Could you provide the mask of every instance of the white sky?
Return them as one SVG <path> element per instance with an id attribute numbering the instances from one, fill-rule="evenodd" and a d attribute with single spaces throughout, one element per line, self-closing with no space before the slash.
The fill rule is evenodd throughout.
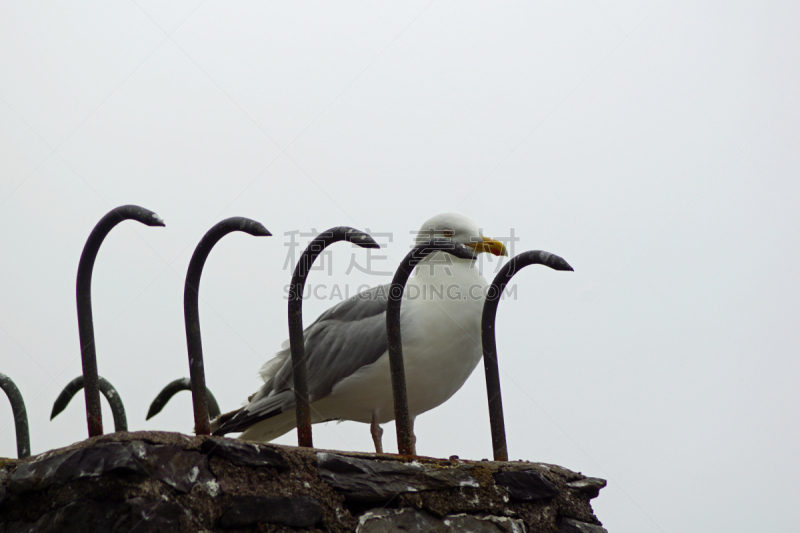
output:
<path id="1" fill-rule="evenodd" d="M 3 3 L 0 7 L 0 250 L 0 371 L 14 378 L 27 402 L 34 454 L 86 438 L 82 394 L 52 423 L 48 416 L 59 390 L 81 372 L 74 290 L 78 259 L 91 228 L 110 208 L 134 202 L 164 217 L 166 229 L 123 223 L 107 237 L 94 270 L 93 296 L 99 372 L 116 386 L 125 402 L 130 429 L 191 431 L 190 393 L 181 393 L 154 420 L 143 421 L 150 401 L 167 382 L 188 375 L 182 304 L 183 280 L 194 245 L 210 226 L 228 216 L 248 216 L 263 223 L 275 237 L 228 236 L 212 251 L 202 280 L 201 320 L 208 384 L 227 411 L 258 388 L 257 370 L 286 339 L 287 233 L 347 225 L 394 234 L 378 270 L 394 270 L 420 224 L 434 214 L 453 210 L 472 216 L 490 237 L 519 236 L 516 252 L 540 248 L 565 257 L 577 272 L 564 274 L 533 266 L 515 277 L 519 298 L 500 303 L 498 339 L 510 457 L 554 463 L 610 481 L 593 507 L 610 532 L 651 532 L 791 530 L 800 521 L 798 384 L 800 234 L 800 5 L 796 2 L 691 2 L 683 0 L 494 3 L 486 2 L 193 2 Z M 449 403 L 417 419 L 418 450 L 424 455 L 478 459 L 492 456 L 482 367 Z M 308 283 L 356 287 L 390 279 L 346 271 L 352 256 L 364 263 L 364 253 L 341 243 L 332 249 L 332 276 L 316 271 Z M 368 426 L 345 423 L 315 426 L 315 445 L 336 449 L 371 450 Z M 0 456 L 16 456 L 10 407 L 0 399 Z M 331 304 L 331 300 L 310 299 L 305 307 L 306 324 Z M 396 450 L 391 423 L 383 440 Z M 106 431 L 113 422 L 103 399 Z M 490 278 L 496 264 L 483 264 Z M 278 442 L 296 443 L 293 433 Z"/>

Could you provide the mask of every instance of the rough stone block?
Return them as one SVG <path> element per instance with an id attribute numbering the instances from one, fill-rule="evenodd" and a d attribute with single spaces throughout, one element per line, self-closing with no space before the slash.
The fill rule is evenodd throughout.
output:
<path id="1" fill-rule="evenodd" d="M 518 501 L 531 501 L 553 497 L 559 494 L 559 489 L 539 472 L 535 471 L 508 471 L 494 474 L 494 478 L 497 483 L 505 488 L 511 498 Z"/>
<path id="2" fill-rule="evenodd" d="M 252 443 L 238 441 L 228 438 L 214 438 L 203 441 L 201 450 L 210 457 L 214 456 L 219 457 L 236 465 L 253 467 L 264 466 L 272 467 L 279 471 L 286 471 L 289 467 L 285 458 L 278 452 L 269 446 Z"/>
<path id="3" fill-rule="evenodd" d="M 562 518 L 559 523 L 559 527 L 556 533 L 609 533 L 606 529 L 601 526 L 573 519 L 569 518 Z"/>
<path id="4" fill-rule="evenodd" d="M 330 484 L 350 501 L 383 501 L 402 493 L 463 487 L 479 488 L 479 483 L 461 466 L 437 469 L 427 468 L 419 463 L 406 463 L 395 461 L 368 460 L 322 452 L 317 453 L 319 474 L 322 479 Z"/>
<path id="5" fill-rule="evenodd" d="M 42 490 L 52 485 L 58 485 L 84 478 L 99 477 L 112 472 L 130 472 L 152 477 L 184 493 L 189 492 L 197 481 L 205 482 L 214 479 L 207 468 L 207 459 L 198 452 L 185 450 L 177 445 L 150 445 L 141 441 L 100 443 L 92 447 L 80 448 L 64 453 L 42 457 L 33 461 L 20 464 L 9 479 L 8 488 L 13 492 L 20 492 L 32 490 Z"/>
<path id="6" fill-rule="evenodd" d="M 299 528 L 306 528 L 315 525 L 322 517 L 322 510 L 318 501 L 309 497 L 294 497 L 276 498 L 253 496 L 245 496 L 236 498 L 231 506 L 220 518 L 220 526 L 227 529 L 244 527 L 261 522 L 274 523 Z"/>
<path id="7" fill-rule="evenodd" d="M 600 490 L 606 486 L 607 481 L 599 478 L 589 477 L 584 479 L 571 482 L 567 484 L 568 487 L 576 489 L 585 494 L 587 494 L 590 499 L 592 499 L 598 496 Z"/>
<path id="8" fill-rule="evenodd" d="M 527 533 L 523 520 L 485 515 L 471 515 L 465 514 L 451 515 L 439 518 L 430 513 L 413 509 L 405 509 L 382 509 L 368 512 L 361 516 L 355 533 L 391 533 L 399 531 L 419 533 L 456 533 L 460 532 L 481 533 Z"/>
<path id="9" fill-rule="evenodd" d="M 65 506 L 45 514 L 33 523 L 15 522 L 0 525 L 0 531 L 7 533 L 55 533 L 78 532 L 139 533 L 168 533 L 180 530 L 180 516 L 185 512 L 177 503 L 161 499 L 147 500 L 138 497 L 119 503 L 107 500 L 83 500 Z"/>

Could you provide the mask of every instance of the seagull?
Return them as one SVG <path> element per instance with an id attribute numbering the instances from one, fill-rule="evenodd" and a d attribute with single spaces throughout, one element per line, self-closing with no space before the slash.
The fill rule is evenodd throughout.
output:
<path id="1" fill-rule="evenodd" d="M 459 258 L 442 251 L 435 251 L 420 261 L 406 286 L 401 307 L 401 332 L 409 412 L 412 428 L 415 417 L 442 404 L 461 388 L 481 359 L 481 318 L 487 283 L 478 270 L 475 259 L 480 252 L 507 257 L 507 250 L 501 242 L 482 236 L 474 220 L 459 214 L 448 213 L 435 216 L 423 224 L 415 240 L 417 245 L 438 238 L 472 247 L 475 255 L 470 259 Z M 304 330 L 311 423 L 350 420 L 369 424 L 376 452 L 383 453 L 381 424 L 394 420 L 394 412 L 386 326 L 386 313 L 390 283 L 363 291 L 329 309 Z M 260 371 L 264 384 L 242 408 L 216 417 L 210 424 L 214 435 L 241 432 L 240 439 L 268 442 L 296 428 L 296 421 L 290 350 L 287 340 L 273 359 L 265 363 Z"/>

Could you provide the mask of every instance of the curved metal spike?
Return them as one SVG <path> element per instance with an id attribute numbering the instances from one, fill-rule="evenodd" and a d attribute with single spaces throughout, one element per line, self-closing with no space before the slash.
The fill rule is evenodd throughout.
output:
<path id="1" fill-rule="evenodd" d="M 399 455 L 415 455 L 408 405 L 402 348 L 400 320 L 400 312 L 403 292 L 406 284 L 414 267 L 429 254 L 436 251 L 444 251 L 461 258 L 470 259 L 475 258 L 475 251 L 467 246 L 443 239 L 436 239 L 419 245 L 411 250 L 397 268 L 390 287 L 386 318 L 389 354 L 392 383 L 396 429 Z"/>
<path id="2" fill-rule="evenodd" d="M 115 432 L 127 431 L 127 422 L 126 415 L 123 403 L 119 394 L 110 382 L 101 376 L 98 376 L 97 382 L 99 390 L 106 398 L 111 408 L 114 420 Z M 82 375 L 77 377 L 67 384 L 57 398 L 54 403 L 50 419 L 51 421 L 59 414 L 64 411 L 75 394 L 85 387 L 85 379 Z"/>
<path id="3" fill-rule="evenodd" d="M 498 304 L 503 291 L 510 280 L 520 269 L 533 264 L 540 264 L 556 270 L 565 271 L 573 271 L 572 267 L 562 258 L 544 251 L 535 250 L 522 253 L 514 257 L 506 264 L 500 270 L 489 287 L 485 300 L 482 316 L 482 341 L 487 390 L 494 457 L 494 461 L 508 461 L 508 453 L 505 432 L 495 334 L 495 321 Z"/>
<path id="4" fill-rule="evenodd" d="M 14 419 L 17 447 L 17 455 L 19 459 L 30 456 L 30 440 L 27 414 L 24 402 L 21 393 L 15 384 L 9 377 L 4 374 L 0 373 L 0 387 L 6 394 L 10 402 Z"/>
<path id="5" fill-rule="evenodd" d="M 184 292 L 184 310 L 187 345 L 190 367 L 190 375 L 195 423 L 195 434 L 200 435 L 210 435 L 210 429 L 202 349 L 199 320 L 198 293 L 203 266 L 213 246 L 223 237 L 229 233 L 239 231 L 255 236 L 271 236 L 270 232 L 260 223 L 244 217 L 231 217 L 216 224 L 205 234 L 198 244 L 191 258 L 186 277 Z"/>
<path id="6" fill-rule="evenodd" d="M 346 241 L 363 248 L 376 248 L 380 247 L 370 235 L 350 227 L 341 226 L 332 228 L 320 234 L 310 243 L 301 256 L 297 264 L 292 277 L 288 298 L 288 312 L 290 347 L 293 369 L 293 379 L 296 407 L 296 414 L 298 433 L 298 445 L 304 447 L 313 447 L 310 418 L 310 405 L 308 393 L 302 315 L 302 296 L 307 274 L 318 255 L 328 246 L 338 241 Z"/>
<path id="7" fill-rule="evenodd" d="M 172 397 L 180 391 L 192 389 L 190 378 L 180 378 L 171 382 L 161 390 L 151 404 L 146 417 L 146 421 L 160 413 Z M 208 403 L 208 412 L 211 419 L 217 417 L 221 412 L 218 404 L 214 396 L 210 390 L 206 387 L 206 395 Z"/>
<path id="8" fill-rule="evenodd" d="M 91 299 L 91 280 L 94 263 L 101 244 L 113 227 L 127 219 L 135 220 L 149 226 L 164 226 L 164 221 L 153 212 L 135 205 L 125 205 L 111 210 L 95 226 L 85 244 L 79 263 L 76 286 L 76 292 L 83 375 L 85 379 L 85 390 L 87 421 L 90 437 L 103 434 L 99 393 L 97 381 L 98 377 L 93 326 Z"/>

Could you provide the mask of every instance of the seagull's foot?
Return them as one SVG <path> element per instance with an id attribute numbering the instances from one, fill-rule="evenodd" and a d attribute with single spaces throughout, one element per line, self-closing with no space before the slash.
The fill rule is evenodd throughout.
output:
<path id="1" fill-rule="evenodd" d="M 413 456 L 417 456 L 416 449 L 416 436 L 414 432 L 414 427 L 415 417 L 410 418 L 411 434 L 411 452 Z"/>
<path id="2" fill-rule="evenodd" d="M 383 429 L 380 426 L 377 421 L 377 415 L 373 413 L 370 429 L 376 452 L 377 453 L 383 453 L 382 442 Z"/>

